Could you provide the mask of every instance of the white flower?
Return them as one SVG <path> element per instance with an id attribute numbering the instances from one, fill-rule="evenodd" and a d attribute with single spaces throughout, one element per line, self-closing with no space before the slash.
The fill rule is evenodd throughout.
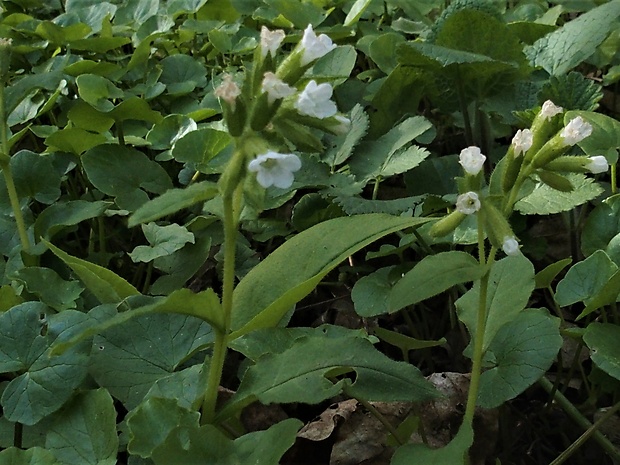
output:
<path id="1" fill-rule="evenodd" d="M 265 188 L 267 188 L 273 185 L 280 188 L 287 188 L 291 186 L 294 180 L 293 172 L 298 171 L 301 167 L 301 161 L 295 154 L 282 154 L 271 151 L 269 151 L 264 154 L 258 156 L 248 164 L 248 171 L 256 173 L 258 183 Z"/>
<path id="2" fill-rule="evenodd" d="M 471 175 L 477 175 L 481 170 L 486 158 L 481 152 L 480 148 L 475 146 L 471 146 L 467 148 L 462 150 L 459 157 L 459 162 L 467 173 Z"/>
<path id="3" fill-rule="evenodd" d="M 573 119 L 559 132 L 565 146 L 569 145 L 572 146 L 591 135 L 593 129 L 591 125 L 579 116 Z"/>
<path id="4" fill-rule="evenodd" d="M 277 77 L 273 72 L 265 72 L 261 87 L 261 91 L 268 94 L 268 102 L 270 106 L 275 100 L 287 97 L 295 93 L 296 89 L 290 86 Z"/>
<path id="5" fill-rule="evenodd" d="M 262 26 L 260 36 L 261 53 L 263 60 L 269 54 L 275 59 L 276 52 L 285 37 L 285 32 L 279 29 L 274 31 L 270 31 L 266 26 Z"/>
<path id="6" fill-rule="evenodd" d="M 527 152 L 531 147 L 533 143 L 533 132 L 529 129 L 525 129 L 523 130 L 518 130 L 512 140 L 512 144 L 514 147 L 514 156 L 517 157 L 523 153 Z"/>
<path id="7" fill-rule="evenodd" d="M 228 103 L 234 111 L 235 106 L 236 102 L 236 98 L 241 94 L 241 90 L 233 80 L 232 75 L 228 74 L 225 74 L 222 83 L 215 89 L 214 94 L 217 97 L 222 99 Z"/>
<path id="8" fill-rule="evenodd" d="M 456 210 L 464 214 L 468 215 L 472 214 L 476 212 L 481 208 L 481 203 L 478 194 L 474 192 L 468 192 L 458 196 L 456 203 Z"/>
<path id="9" fill-rule="evenodd" d="M 554 116 L 564 111 L 562 107 L 556 106 L 552 101 L 548 100 L 542 104 L 541 114 L 545 120 L 548 120 Z"/>
<path id="10" fill-rule="evenodd" d="M 314 80 L 308 82 L 305 88 L 298 97 L 295 103 L 295 107 L 300 114 L 315 117 L 321 119 L 330 117 L 335 115 L 337 111 L 336 104 L 330 100 L 333 90 L 330 84 L 324 83 L 318 85 Z"/>
<path id="11" fill-rule="evenodd" d="M 607 160 L 604 156 L 594 156 L 589 158 L 590 162 L 584 167 L 594 174 L 604 173 L 608 171 L 609 167 Z"/>
<path id="12" fill-rule="evenodd" d="M 324 34 L 322 34 L 317 37 L 313 30 L 312 25 L 308 25 L 304 32 L 301 42 L 301 45 L 303 52 L 301 59 L 301 66 L 305 66 L 315 60 L 320 58 L 336 47 L 328 36 Z"/>
<path id="13" fill-rule="evenodd" d="M 514 236 L 506 236 L 503 240 L 502 249 L 506 255 L 511 256 L 515 256 L 519 254 L 519 245 L 517 241 Z"/>

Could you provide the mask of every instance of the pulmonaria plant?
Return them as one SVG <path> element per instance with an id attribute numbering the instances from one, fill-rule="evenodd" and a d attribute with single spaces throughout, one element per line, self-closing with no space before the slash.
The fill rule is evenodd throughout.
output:
<path id="1" fill-rule="evenodd" d="M 567 146 L 573 146 L 592 134 L 592 126 L 586 122 L 579 116 L 570 121 L 560 133 L 563 143 Z"/>
<path id="2" fill-rule="evenodd" d="M 296 89 L 290 86 L 277 77 L 273 72 L 265 72 L 261 87 L 261 91 L 267 94 L 269 104 L 271 105 L 277 100 L 283 99 L 292 95 L 296 92 Z"/>
<path id="3" fill-rule="evenodd" d="M 317 36 L 312 27 L 312 25 L 308 25 L 304 32 L 301 42 L 302 53 L 301 60 L 301 66 L 305 66 L 322 57 L 332 50 L 336 48 L 336 46 L 328 36 L 324 34 Z"/>
<path id="4" fill-rule="evenodd" d="M 470 215 L 475 213 L 481 209 L 481 203 L 478 194 L 470 191 L 460 195 L 457 197 L 456 206 L 456 210 L 461 213 L 466 215 Z"/>
<path id="5" fill-rule="evenodd" d="M 522 154 L 528 151 L 531 147 L 533 143 L 533 132 L 529 129 L 525 129 L 523 130 L 518 130 L 512 140 L 512 144 L 514 151 L 514 156 L 517 157 Z"/>
<path id="6" fill-rule="evenodd" d="M 272 58 L 276 58 L 276 53 L 285 37 L 285 32 L 281 30 L 270 31 L 266 26 L 262 26 L 260 36 L 260 50 L 262 58 L 265 59 L 268 55 Z"/>
<path id="7" fill-rule="evenodd" d="M 336 104 L 331 99 L 333 92 L 332 86 L 328 83 L 317 84 L 315 80 L 310 80 L 295 102 L 295 107 L 300 114 L 322 119 L 336 115 L 337 111 Z"/>
<path id="8" fill-rule="evenodd" d="M 475 176 L 480 172 L 483 166 L 486 159 L 486 156 L 482 154 L 480 148 L 475 146 L 471 146 L 462 150 L 459 157 L 459 162 L 467 174 Z"/>

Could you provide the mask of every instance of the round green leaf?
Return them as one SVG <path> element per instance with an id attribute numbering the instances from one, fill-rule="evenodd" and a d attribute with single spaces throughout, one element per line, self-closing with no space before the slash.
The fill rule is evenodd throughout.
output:
<path id="1" fill-rule="evenodd" d="M 620 340 L 620 327 L 616 325 L 607 323 L 598 323 L 594 322 L 589 324 L 585 331 L 583 338 L 584 341 L 591 351 L 590 356 L 593 362 L 603 371 L 616 379 L 620 380 L 620 348 L 617 341 Z"/>

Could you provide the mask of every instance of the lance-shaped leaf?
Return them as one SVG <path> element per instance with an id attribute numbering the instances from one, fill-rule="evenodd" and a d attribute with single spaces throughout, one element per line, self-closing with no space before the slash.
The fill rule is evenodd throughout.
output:
<path id="1" fill-rule="evenodd" d="M 50 356 L 50 348 L 52 344 L 65 341 L 84 330 L 88 323 L 89 317 L 83 313 L 68 309 L 55 315 L 46 305 L 39 302 L 25 302 L 0 315 L 0 372 L 16 372 L 20 374 L 11 380 L 4 390 L 0 400 L 4 415 L 9 421 L 32 425 L 59 409 L 72 395 L 75 389 L 81 384 L 87 373 L 88 355 L 91 346 L 87 341 L 58 356 Z"/>
<path id="2" fill-rule="evenodd" d="M 68 266 L 72 269 L 84 284 L 89 291 L 102 303 L 118 303 L 130 296 L 140 294 L 138 290 L 120 276 L 109 270 L 93 263 L 72 256 L 63 251 L 49 242 L 42 240 L 49 249 Z"/>
<path id="3" fill-rule="evenodd" d="M 428 221 L 424 218 L 405 218 L 379 214 L 370 214 L 333 219 L 320 223 L 298 234 L 286 242 L 255 267 L 243 278 L 234 291 L 231 340 L 255 329 L 275 326 L 292 307 L 315 288 L 324 276 L 347 257 L 378 239 L 390 233 L 410 227 L 416 227 Z"/>
<path id="4" fill-rule="evenodd" d="M 562 338 L 559 332 L 560 319 L 550 316 L 546 310 L 528 309 L 518 314 L 515 319 L 501 328 L 489 346 L 489 350 L 494 356 L 494 366 L 483 373 L 480 380 L 479 403 L 483 408 L 494 408 L 515 397 L 536 382 L 549 369 L 562 345 Z"/>
<path id="5" fill-rule="evenodd" d="M 422 260 L 397 283 L 392 290 L 389 300 L 390 313 L 396 311 L 436 295 L 458 284 L 475 281 L 481 277 L 487 269 L 480 265 L 478 261 L 469 254 L 463 252 L 451 251 L 428 256 Z"/>
<path id="6" fill-rule="evenodd" d="M 225 418 L 250 402 L 257 399 L 264 404 L 277 403 L 301 402 L 315 404 L 340 393 L 345 387 L 348 395 L 374 401 L 423 401 L 436 397 L 436 391 L 415 366 L 402 362 L 396 362 L 380 352 L 365 338 L 352 337 L 340 338 L 314 337 L 303 337 L 296 340 L 290 348 L 281 353 L 265 355 L 247 370 L 234 397 L 221 413 L 221 418 Z M 332 381 L 328 378 L 351 371 L 355 371 L 355 381 L 351 383 L 348 378 Z"/>

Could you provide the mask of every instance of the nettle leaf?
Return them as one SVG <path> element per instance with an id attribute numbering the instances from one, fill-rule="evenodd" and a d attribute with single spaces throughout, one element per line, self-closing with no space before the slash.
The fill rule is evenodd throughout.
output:
<path id="1" fill-rule="evenodd" d="M 142 224 L 143 233 L 151 246 L 137 246 L 133 251 L 128 254 L 134 262 L 149 262 L 157 258 L 166 256 L 180 249 L 187 243 L 194 243 L 195 239 L 193 233 L 189 232 L 186 227 L 175 224 L 160 226 L 155 223 Z"/>
<path id="2" fill-rule="evenodd" d="M 0 402 L 3 408 L 4 415 L 9 421 L 32 425 L 59 409 L 71 396 L 87 375 L 88 355 L 90 351 L 90 343 L 85 342 L 74 347 L 60 356 L 50 356 L 50 348 L 52 344 L 65 341 L 82 331 L 89 325 L 89 317 L 83 313 L 68 309 L 55 315 L 45 304 L 38 302 L 25 302 L 0 315 L 0 371 L 22 373 L 10 381 L 4 390 Z"/>
<path id="3" fill-rule="evenodd" d="M 278 465 L 283 455 L 295 443 L 297 431 L 302 427 L 302 422 L 296 419 L 290 418 L 274 425 L 266 430 L 248 433 L 236 439 L 232 440 L 213 425 L 206 425 L 196 428 L 177 427 L 168 436 L 165 442 L 155 449 L 152 454 L 152 459 L 155 465 L 165 465 L 173 463 L 204 463 L 272 465 Z"/>
<path id="4" fill-rule="evenodd" d="M 539 95 L 540 101 L 551 100 L 555 104 L 562 107 L 566 110 L 578 110 L 593 111 L 598 107 L 598 103 L 603 97 L 602 87 L 578 72 L 573 71 L 569 73 L 556 76 L 551 76 L 548 82 L 543 87 Z"/>
<path id="5" fill-rule="evenodd" d="M 495 408 L 507 401 L 514 398 L 537 381 L 551 366 L 562 344 L 562 338 L 559 331 L 559 319 L 551 316 L 546 309 L 527 309 L 517 315 L 515 319 L 501 328 L 489 346 L 489 351 L 493 353 L 494 366 L 485 371 L 481 376 L 478 400 L 480 406 L 487 409 Z"/>
<path id="6" fill-rule="evenodd" d="M 188 94 L 197 88 L 201 88 L 205 86 L 207 82 L 206 77 L 208 73 L 204 66 L 196 59 L 188 55 L 181 54 L 177 54 L 166 57 L 159 63 L 162 68 L 162 73 L 159 80 L 165 85 L 169 94 L 175 96 Z"/>
<path id="7" fill-rule="evenodd" d="M 25 285 L 29 292 L 39 297 L 41 302 L 58 311 L 76 308 L 76 301 L 84 289 L 77 281 L 67 281 L 63 279 L 53 270 L 48 268 L 34 267 L 26 267 L 19 270 L 15 275 L 15 279 Z"/>
<path id="8" fill-rule="evenodd" d="M 403 218 L 380 214 L 370 214 L 350 217 L 337 218 L 320 223 L 294 236 L 273 252 L 246 275 L 237 286 L 234 292 L 231 340 L 255 329 L 275 326 L 290 309 L 296 303 L 312 291 L 329 271 L 336 267 L 342 260 L 376 240 L 390 233 L 410 227 L 416 227 L 428 221 L 424 218 Z M 349 232 L 345 235 L 340 233 L 344 230 Z"/>
<path id="9" fill-rule="evenodd" d="M 32 198 L 44 204 L 53 204 L 60 196 L 60 189 L 61 177 L 57 170 L 55 169 L 50 156 L 42 155 L 26 150 L 21 150 L 11 157 L 10 163 L 14 181 L 19 197 L 24 198 Z"/>
<path id="10" fill-rule="evenodd" d="M 563 279 L 558 283 L 555 295 L 555 299 L 560 307 L 568 306 L 577 302 L 584 302 L 588 303 L 594 296 L 600 292 L 618 268 L 611 260 L 603 250 L 598 250 L 584 260 L 573 265 L 568 271 Z"/>
<path id="11" fill-rule="evenodd" d="M 598 250 L 603 250 L 616 265 L 620 266 L 620 224 L 620 195 L 613 195 L 604 200 L 591 211 L 584 225 L 581 237 L 581 248 L 585 256 L 593 254 Z"/>
<path id="12" fill-rule="evenodd" d="M 322 158 L 327 163 L 333 168 L 345 162 L 352 154 L 354 149 L 359 143 L 366 133 L 368 128 L 369 120 L 368 116 L 364 111 L 361 105 L 357 104 L 352 110 L 350 115 L 351 127 L 349 131 L 344 136 L 333 136 L 333 145 L 325 153 Z"/>
<path id="13" fill-rule="evenodd" d="M 228 133 L 210 128 L 203 128 L 198 130 L 187 133 L 176 142 L 172 150 L 173 157 L 179 162 L 185 163 L 206 164 L 213 158 L 229 145 L 232 139 Z"/>
<path id="14" fill-rule="evenodd" d="M 151 456 L 155 448 L 164 443 L 172 431 L 180 427 L 192 430 L 198 429 L 200 416 L 198 411 L 179 405 L 175 399 L 169 398 L 149 397 L 127 415 L 127 422 L 130 437 L 127 450 L 132 454 L 147 458 Z"/>
<path id="15" fill-rule="evenodd" d="M 111 271 L 105 268 L 90 262 L 72 256 L 45 240 L 41 240 L 52 252 L 74 271 L 90 292 L 102 303 L 118 303 L 130 296 L 140 294 L 138 290 L 125 280 Z"/>
<path id="16" fill-rule="evenodd" d="M 570 210 L 575 207 L 583 204 L 598 197 L 603 192 L 603 188 L 591 178 L 579 173 L 568 173 L 564 176 L 570 181 L 574 189 L 570 192 L 563 192 L 555 189 L 547 185 L 542 182 L 538 182 L 531 193 L 518 201 L 515 205 L 515 209 L 523 214 L 540 215 L 548 215 Z"/>
<path id="17" fill-rule="evenodd" d="M 430 153 L 424 149 L 414 146 L 403 149 L 404 146 L 433 128 L 432 123 L 422 116 L 415 116 L 406 120 L 375 141 L 365 142 L 359 146 L 349 164 L 352 173 L 359 179 L 369 180 L 381 176 L 389 176 L 407 171 L 421 163 Z"/>
<path id="18" fill-rule="evenodd" d="M 433 386 L 426 380 L 415 366 L 402 362 L 395 362 L 380 352 L 365 338 L 328 338 L 320 337 L 304 337 L 297 339 L 289 349 L 277 354 L 268 354 L 262 357 L 246 371 L 237 392 L 222 412 L 222 416 L 256 399 L 265 404 L 299 402 L 315 404 L 339 394 L 345 388 L 348 395 L 374 401 L 422 401 L 430 399 L 437 395 Z M 330 381 L 328 377 L 355 370 L 356 378 L 352 384 L 348 379 Z"/>
<path id="19" fill-rule="evenodd" d="M 590 357 L 595 364 L 603 371 L 616 379 L 620 380 L 620 351 L 618 345 L 618 341 L 620 337 L 620 327 L 614 324 L 593 322 L 588 325 L 583 336 L 583 340 L 590 350 Z"/>
<path id="20" fill-rule="evenodd" d="M 185 188 L 179 189 L 171 189 L 142 205 L 129 217 L 128 226 L 131 227 L 147 222 L 156 220 L 165 216 L 173 214 L 182 209 L 187 208 L 197 203 L 212 199 L 220 192 L 216 184 L 208 181 L 202 181 L 190 185 Z"/>
<path id="21" fill-rule="evenodd" d="M 531 46 L 526 46 L 523 50 L 533 66 L 541 67 L 552 75 L 562 75 L 578 65 L 592 55 L 614 27 L 617 19 L 620 14 L 620 3 L 614 2 L 608 2 L 597 7 L 564 24 L 561 28 L 539 39 Z"/>
<path id="22" fill-rule="evenodd" d="M 56 202 L 48 207 L 40 213 L 35 222 L 35 237 L 41 237 L 50 240 L 54 235 L 70 226 L 74 226 L 86 220 L 98 217 L 104 213 L 111 204 L 111 202 L 99 201 L 90 202 L 83 200 L 74 200 L 65 202 Z"/>
<path id="23" fill-rule="evenodd" d="M 108 195 L 117 197 L 117 202 L 121 208 L 126 207 L 131 210 L 135 210 L 148 199 L 144 191 L 161 194 L 172 187 L 172 181 L 162 166 L 151 160 L 143 153 L 132 148 L 109 144 L 96 146 L 88 151 L 81 158 L 84 169 L 91 183 L 98 189 Z M 142 194 L 147 198 L 134 202 L 130 201 L 127 203 L 122 201 L 137 194 Z"/>
<path id="24" fill-rule="evenodd" d="M 501 328 L 515 319 L 520 312 L 525 308 L 527 304 L 535 285 L 533 264 L 523 255 L 517 256 L 509 256 L 494 263 L 490 271 L 488 287 L 486 308 L 487 320 L 484 337 L 483 350 L 487 349 Z M 473 288 L 455 302 L 460 320 L 464 322 L 473 338 L 476 333 L 480 286 L 480 282 L 476 282 Z"/>
<path id="25" fill-rule="evenodd" d="M 410 465 L 413 456 L 417 462 L 427 465 L 465 465 L 469 463 L 468 451 L 473 443 L 474 437 L 473 429 L 470 423 L 464 421 L 461 425 L 455 437 L 444 447 L 437 449 L 433 449 L 424 444 L 407 444 L 397 449 L 391 461 L 391 465 Z"/>
<path id="26" fill-rule="evenodd" d="M 113 396 L 123 402 L 128 409 L 136 407 L 155 381 L 168 375 L 176 370 L 183 361 L 212 341 L 212 330 L 210 326 L 198 318 L 178 314 L 158 313 L 129 318 L 134 310 L 119 314 L 128 317 L 122 324 L 117 324 L 94 337 L 93 344 L 94 349 L 91 356 L 90 373 L 101 386 L 107 388 Z M 181 307 L 182 303 L 177 301 L 177 307 Z"/>
<path id="27" fill-rule="evenodd" d="M 61 409 L 49 426 L 46 437 L 46 448 L 54 453 L 55 457 L 65 465 L 115 465 L 117 461 L 117 454 L 119 446 L 119 440 L 116 429 L 116 418 L 117 414 L 111 395 L 104 389 L 100 389 L 80 393 L 70 402 Z"/>
<path id="28" fill-rule="evenodd" d="M 394 286 L 389 298 L 389 308 L 391 313 L 434 296 L 458 284 L 475 281 L 481 278 L 486 270 L 472 255 L 464 252 L 452 251 L 428 256 L 424 258 L 400 279 Z"/>
<path id="29" fill-rule="evenodd" d="M 347 215 L 353 215 L 373 213 L 384 213 L 392 215 L 399 215 L 407 211 L 411 211 L 422 202 L 423 198 L 420 196 L 403 198 L 388 200 L 370 200 L 357 197 L 340 196 L 333 199 L 333 202 L 340 206 Z"/>
<path id="30" fill-rule="evenodd" d="M 76 83 L 78 87 L 79 96 L 86 102 L 96 109 L 103 112 L 108 112 L 114 109 L 114 104 L 108 99 L 116 99 L 124 97 L 124 92 L 113 84 L 111 81 L 101 76 L 93 74 L 82 74 L 76 78 Z"/>
<path id="31" fill-rule="evenodd" d="M 40 447 L 35 447 L 25 450 L 14 447 L 10 447 L 0 452 L 0 465 L 61 465 L 61 462 L 57 461 L 52 452 Z"/>

